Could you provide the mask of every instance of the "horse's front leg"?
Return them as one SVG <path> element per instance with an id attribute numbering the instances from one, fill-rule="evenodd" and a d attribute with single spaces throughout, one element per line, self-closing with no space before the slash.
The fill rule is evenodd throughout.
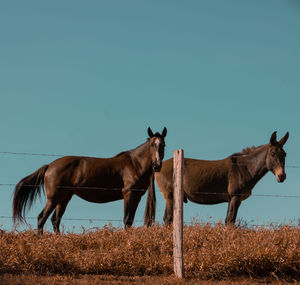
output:
<path id="1" fill-rule="evenodd" d="M 225 222 L 226 225 L 230 225 L 228 224 L 234 225 L 235 223 L 238 209 L 241 203 L 241 200 L 239 196 L 237 195 L 233 196 L 232 196 L 229 202 L 228 207 L 227 214 Z"/>
<path id="2" fill-rule="evenodd" d="M 122 191 L 124 202 L 124 217 L 123 221 L 124 221 L 125 228 L 130 227 L 132 226 L 137 208 L 138 205 L 141 199 L 142 193 L 142 189 L 130 189 L 134 184 L 135 183 L 131 183 L 123 186 L 125 187 L 122 190 Z"/>

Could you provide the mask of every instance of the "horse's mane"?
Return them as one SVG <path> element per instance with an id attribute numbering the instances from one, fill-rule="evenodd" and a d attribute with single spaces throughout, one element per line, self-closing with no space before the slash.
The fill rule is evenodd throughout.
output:
<path id="1" fill-rule="evenodd" d="M 244 155 L 250 154 L 255 151 L 258 147 L 252 146 L 250 147 L 244 148 L 241 153 Z"/>
<path id="2" fill-rule="evenodd" d="M 142 147 L 148 143 L 150 138 L 148 138 L 146 142 L 145 142 L 133 149 L 121 152 L 113 157 L 116 157 L 114 158 L 118 157 L 123 156 L 121 155 L 128 154 L 133 152 L 137 152 L 141 151 Z M 163 138 L 164 140 L 164 137 L 158 132 L 157 132 L 152 136 L 154 137 Z"/>
<path id="3" fill-rule="evenodd" d="M 153 136 L 153 137 L 164 138 L 159 132 L 156 132 Z M 148 139 L 149 141 L 149 138 Z"/>
<path id="4" fill-rule="evenodd" d="M 129 151 L 123 151 L 121 152 L 113 157 L 116 157 L 114 158 L 119 157 L 128 152 Z"/>
<path id="5" fill-rule="evenodd" d="M 133 149 L 125 151 L 123 151 L 118 154 L 114 156 L 114 158 L 119 157 L 123 155 L 133 153 L 131 152 L 139 151 L 143 145 L 144 146 L 147 142 L 148 144 L 148 139 L 146 142 L 140 145 Z"/>
<path id="6" fill-rule="evenodd" d="M 252 153 L 258 149 L 263 147 L 265 145 L 260 145 L 262 146 L 253 146 L 244 148 L 241 152 L 234 153 L 230 156 L 232 157 L 236 157 L 239 156 L 252 154 Z"/>

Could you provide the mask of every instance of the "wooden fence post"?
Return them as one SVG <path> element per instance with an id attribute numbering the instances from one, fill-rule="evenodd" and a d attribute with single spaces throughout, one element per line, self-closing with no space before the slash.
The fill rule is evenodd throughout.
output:
<path id="1" fill-rule="evenodd" d="M 173 196 L 173 245 L 174 267 L 174 271 L 177 278 L 183 278 L 184 274 L 183 265 L 183 175 L 184 159 L 183 150 L 179 149 L 174 151 L 173 166 L 173 181 L 174 185 Z"/>

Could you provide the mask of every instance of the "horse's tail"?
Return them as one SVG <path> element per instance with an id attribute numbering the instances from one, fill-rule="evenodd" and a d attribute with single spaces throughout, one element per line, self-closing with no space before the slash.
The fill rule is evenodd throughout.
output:
<path id="1" fill-rule="evenodd" d="M 147 199 L 145 212 L 144 219 L 144 225 L 146 225 L 148 227 L 152 225 L 152 224 L 155 220 L 156 202 L 155 188 L 154 183 L 154 173 L 153 173 L 150 178 L 150 183 L 148 189 L 148 194 Z"/>
<path id="2" fill-rule="evenodd" d="M 41 188 L 43 188 L 44 180 L 44 176 L 47 169 L 49 165 L 45 165 L 33 173 L 24 178 L 15 186 L 13 202 L 13 220 L 15 224 L 18 221 L 25 222 L 25 212 L 31 207 L 37 196 L 41 197 Z"/>

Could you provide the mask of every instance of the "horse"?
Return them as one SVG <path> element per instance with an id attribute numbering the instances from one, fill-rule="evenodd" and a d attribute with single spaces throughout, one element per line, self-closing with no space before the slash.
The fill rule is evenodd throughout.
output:
<path id="1" fill-rule="evenodd" d="M 20 180 L 15 187 L 13 201 L 13 222 L 26 222 L 25 217 L 25 213 L 32 205 L 36 197 L 41 195 L 43 189 L 47 198 L 45 207 L 38 216 L 38 233 L 42 234 L 44 225 L 49 216 L 53 212 L 51 219 L 54 232 L 59 233 L 60 231 L 59 226 L 63 215 L 69 202 L 74 194 L 87 201 L 97 203 L 104 203 L 124 199 L 124 222 L 125 228 L 132 226 L 136 210 L 141 198 L 149 188 L 154 172 L 160 171 L 164 157 L 165 139 L 168 130 L 164 128 L 161 134 L 159 132 L 153 133 L 149 126 L 148 131 L 149 138 L 144 143 L 134 149 L 122 152 L 115 156 L 110 158 L 102 158 L 78 156 L 65 156 L 53 161 L 49 164 L 43 166 L 33 173 Z M 155 209 L 155 193 L 149 189 L 146 205 L 145 218 L 145 224 L 150 225 L 154 219 Z"/>
<path id="2" fill-rule="evenodd" d="M 209 205 L 227 202 L 228 206 L 227 214 L 225 222 L 226 225 L 234 225 L 236 220 L 237 212 L 241 202 L 250 196 L 254 187 L 259 180 L 269 171 L 273 172 L 278 182 L 282 182 L 286 179 L 285 166 L 285 162 L 286 152 L 282 149 L 289 136 L 289 132 L 278 142 L 276 138 L 276 131 L 271 136 L 269 143 L 264 145 L 244 149 L 242 152 L 233 154 L 225 159 L 213 161 L 201 160 L 188 158 L 184 158 L 183 188 L 184 194 L 184 201 L 186 204 L 189 200 L 196 203 Z M 173 158 L 164 161 L 160 172 L 155 174 L 155 179 L 160 190 L 165 200 L 166 205 L 165 209 L 164 218 L 165 225 L 172 223 L 173 217 Z"/>

